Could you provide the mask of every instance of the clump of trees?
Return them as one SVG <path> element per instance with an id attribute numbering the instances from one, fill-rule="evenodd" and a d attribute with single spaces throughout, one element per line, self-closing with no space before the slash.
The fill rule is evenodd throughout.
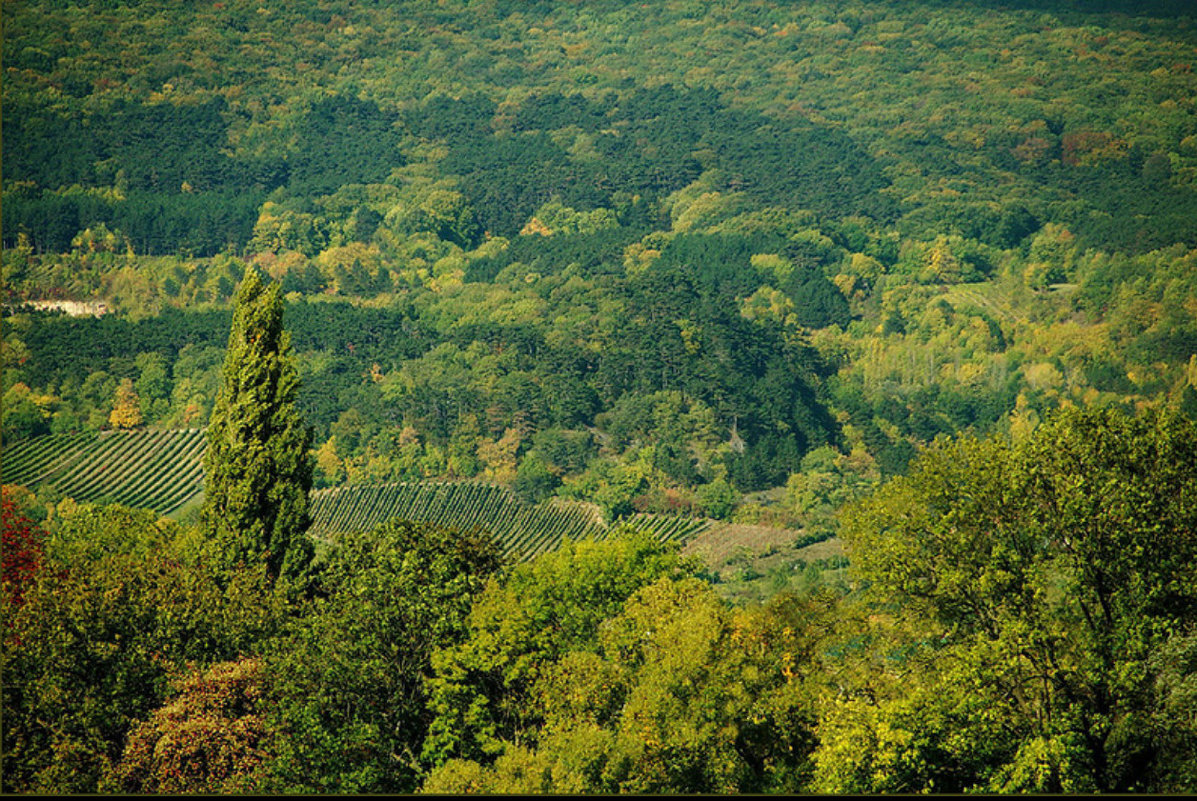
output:
<path id="1" fill-rule="evenodd" d="M 1176 671 L 1162 668 L 1169 655 L 1189 648 L 1194 621 L 1197 500 L 1197 426 L 1171 414 L 1134 418 L 1113 410 L 1067 411 L 1021 442 L 963 440 L 944 443 L 919 459 L 909 476 L 893 481 L 852 511 L 843 529 L 853 566 L 884 616 L 863 632 L 873 667 L 828 701 L 814 779 L 817 789 L 857 792 L 989 791 L 994 792 L 1139 792 L 1191 786 L 1192 772 L 1178 766 L 1192 756 L 1191 724 L 1176 718 Z M 1192 677 L 1191 662 L 1178 673 Z"/>
<path id="2" fill-rule="evenodd" d="M 669 546 L 635 534 L 572 544 L 519 566 L 505 565 L 489 536 L 397 521 L 325 544 L 300 596 L 270 578 L 267 560 L 231 566 L 213 557 L 202 533 L 118 507 L 60 505 L 42 537 L 17 508 L 5 515 L 6 540 L 24 549 L 5 562 L 5 790 L 169 792 L 181 787 L 267 792 L 1185 792 L 1194 787 L 1193 675 L 1197 498 L 1197 424 L 1174 414 L 1071 409 L 1021 439 L 944 439 L 847 513 L 843 530 L 851 562 L 852 587 L 814 583 L 760 606 L 737 608 L 719 596 L 703 566 Z"/>

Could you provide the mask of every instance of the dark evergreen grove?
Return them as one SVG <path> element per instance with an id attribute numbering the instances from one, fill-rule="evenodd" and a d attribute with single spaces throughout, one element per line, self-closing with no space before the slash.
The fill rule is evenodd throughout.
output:
<path id="1" fill-rule="evenodd" d="M 305 572 L 314 550 L 305 533 L 309 524 L 308 495 L 312 483 L 311 434 L 294 406 L 300 383 L 287 332 L 282 327 L 283 305 L 278 285 L 266 286 L 257 272 L 250 269 L 237 294 L 221 387 L 208 430 L 209 447 L 205 455 L 206 485 L 201 524 L 225 566 L 263 561 L 271 578 L 295 579 Z"/>

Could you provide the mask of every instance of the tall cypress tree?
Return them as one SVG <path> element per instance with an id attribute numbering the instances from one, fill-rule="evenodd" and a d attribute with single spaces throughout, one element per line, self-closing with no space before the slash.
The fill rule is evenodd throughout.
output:
<path id="1" fill-rule="evenodd" d="M 309 524 L 308 495 L 312 481 L 311 430 L 303 424 L 295 405 L 300 382 L 290 347 L 290 337 L 282 325 L 283 305 L 278 284 L 266 287 L 256 271 L 249 269 L 237 293 L 222 382 L 207 435 L 208 447 L 204 460 L 206 479 L 201 524 L 226 565 L 264 563 L 271 578 L 297 579 L 305 572 L 314 550 L 305 532 Z"/>

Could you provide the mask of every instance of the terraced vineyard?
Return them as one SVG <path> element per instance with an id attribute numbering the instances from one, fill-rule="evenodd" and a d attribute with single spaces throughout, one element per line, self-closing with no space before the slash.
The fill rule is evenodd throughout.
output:
<path id="1" fill-rule="evenodd" d="M 164 515 L 178 508 L 202 490 L 203 478 L 202 457 L 206 443 L 202 429 L 103 432 L 98 434 L 51 435 L 32 439 L 5 448 L 0 473 L 3 482 L 34 488 L 50 486 L 63 495 L 82 502 L 104 499 L 134 507 L 152 509 Z"/>

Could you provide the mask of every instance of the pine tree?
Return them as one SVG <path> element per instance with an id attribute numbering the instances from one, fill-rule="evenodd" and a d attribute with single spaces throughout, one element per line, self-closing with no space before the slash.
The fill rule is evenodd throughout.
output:
<path id="1" fill-rule="evenodd" d="M 305 532 L 309 524 L 308 495 L 312 482 L 311 430 L 303 424 L 295 405 L 300 380 L 290 348 L 290 338 L 282 324 L 283 306 L 278 285 L 265 286 L 256 271 L 250 269 L 238 290 L 221 386 L 207 434 L 208 447 L 204 460 L 206 479 L 201 524 L 226 565 L 264 563 L 271 578 L 297 579 L 305 572 L 312 556 L 312 545 Z"/>

